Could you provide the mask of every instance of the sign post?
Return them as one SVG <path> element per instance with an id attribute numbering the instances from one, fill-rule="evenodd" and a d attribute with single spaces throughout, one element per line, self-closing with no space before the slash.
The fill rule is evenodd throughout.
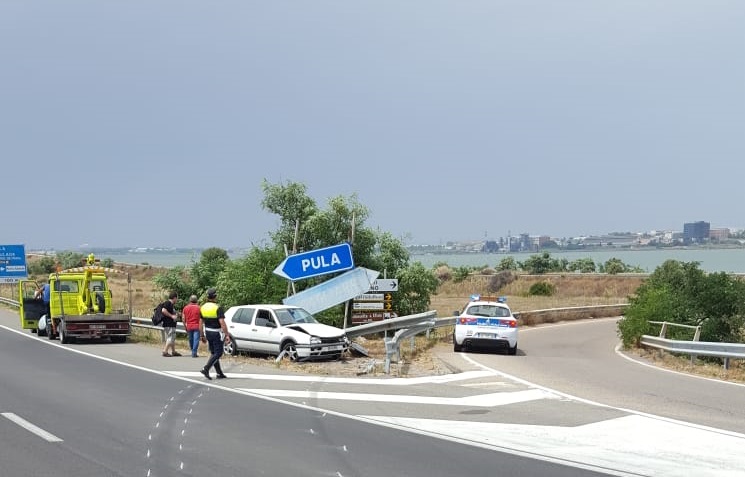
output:
<path id="1" fill-rule="evenodd" d="M 0 245 L 0 283 L 15 283 L 28 277 L 27 272 L 25 249 L 24 245 Z"/>

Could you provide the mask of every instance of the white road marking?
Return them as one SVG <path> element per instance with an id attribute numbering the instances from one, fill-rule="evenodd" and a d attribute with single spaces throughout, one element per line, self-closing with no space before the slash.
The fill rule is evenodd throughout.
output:
<path id="1" fill-rule="evenodd" d="M 493 377 L 494 373 L 490 371 L 469 371 L 467 372 L 444 375 L 409 378 L 348 378 L 321 376 L 277 375 L 249 373 L 229 373 L 230 377 L 236 379 L 243 379 L 297 382 L 304 382 L 338 384 L 358 384 L 400 386 L 404 385 L 427 384 L 437 384 L 489 377 Z M 183 371 L 165 371 L 175 376 L 192 378 L 202 376 L 201 372 Z"/>
<path id="2" fill-rule="evenodd" d="M 49 442 L 63 442 L 63 440 L 52 434 L 42 429 L 17 415 L 9 412 L 0 413 L 0 415 L 15 423 L 21 427 L 44 439 Z"/>
<path id="3" fill-rule="evenodd" d="M 508 424 L 411 418 L 390 416 L 360 416 L 386 423 L 423 430 L 436 434 L 440 434 L 489 445 L 501 446 L 532 452 L 551 457 L 584 463 L 602 468 L 608 468 L 639 475 L 652 475 L 656 477 L 732 477 L 745 475 L 745 455 L 742 450 L 745 445 L 745 435 L 729 434 L 683 425 L 639 415 L 631 415 L 614 419 L 573 427 Z"/>
<path id="4" fill-rule="evenodd" d="M 240 388 L 244 391 L 265 396 L 285 398 L 298 398 L 324 400 L 340 400 L 370 402 L 406 403 L 417 404 L 481 407 L 492 407 L 544 399 L 558 399 L 557 395 L 541 390 L 531 390 L 512 392 L 502 392 L 454 398 L 427 396 L 334 392 L 304 391 L 269 389 L 252 389 Z"/>

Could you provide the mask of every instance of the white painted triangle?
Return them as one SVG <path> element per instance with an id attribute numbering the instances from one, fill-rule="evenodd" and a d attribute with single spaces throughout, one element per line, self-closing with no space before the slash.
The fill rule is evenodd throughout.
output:
<path id="1" fill-rule="evenodd" d="M 741 477 L 745 475 L 745 435 L 700 427 L 637 415 L 629 416 L 573 427 L 528 425 L 425 419 L 388 416 L 360 416 L 376 421 L 457 439 L 494 446 L 523 453 L 531 453 L 624 472 L 629 474 L 662 477 Z"/>

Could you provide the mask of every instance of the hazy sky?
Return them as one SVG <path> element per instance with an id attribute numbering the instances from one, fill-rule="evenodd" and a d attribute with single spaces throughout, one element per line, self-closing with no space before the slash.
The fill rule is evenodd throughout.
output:
<path id="1" fill-rule="evenodd" d="M 261 182 L 301 182 L 322 208 L 331 197 L 356 195 L 372 211 L 367 225 L 405 237 L 408 244 L 488 238 L 525 233 L 560 237 L 621 231 L 682 230 L 684 222 L 706 220 L 714 227 L 745 228 L 745 2 L 738 0 L 557 1 L 553 0 L 423 1 L 80 0 L 0 0 L 0 148 L 3 209 L 0 243 L 24 243 L 28 248 L 93 246 L 246 247 L 266 241 L 279 219 L 261 208 Z"/>

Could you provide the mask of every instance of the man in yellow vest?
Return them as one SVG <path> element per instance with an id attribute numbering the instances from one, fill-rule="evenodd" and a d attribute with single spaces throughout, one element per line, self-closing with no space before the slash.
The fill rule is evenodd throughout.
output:
<path id="1" fill-rule="evenodd" d="M 224 320 L 224 309 L 216 303 L 217 295 L 216 289 L 211 288 L 207 290 L 207 302 L 200 307 L 201 320 L 200 325 L 202 341 L 208 343 L 210 356 L 204 368 L 200 371 L 209 381 L 211 378 L 209 372 L 214 365 L 217 379 L 222 379 L 227 377 L 221 370 L 220 359 L 223 353 L 223 341 L 229 339 L 227 327 Z"/>

